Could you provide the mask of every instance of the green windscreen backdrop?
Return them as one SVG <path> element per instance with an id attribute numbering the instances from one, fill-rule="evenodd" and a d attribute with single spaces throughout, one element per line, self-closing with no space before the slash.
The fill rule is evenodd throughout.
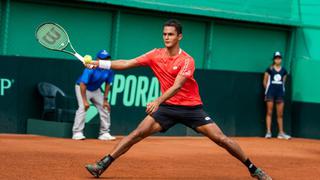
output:
<path id="1" fill-rule="evenodd" d="M 212 39 L 213 45 L 213 51 L 211 56 L 209 69 L 224 70 L 240 71 L 247 72 L 263 72 L 272 62 L 272 56 L 273 52 L 278 51 L 285 52 L 287 47 L 288 35 L 288 31 L 262 27 L 255 27 L 250 26 L 216 23 L 215 23 L 213 27 L 213 35 Z"/>
<path id="2" fill-rule="evenodd" d="M 7 54 L 20 56 L 43 57 L 68 58 L 69 56 L 63 53 L 59 53 L 44 49 L 35 39 L 35 30 L 40 23 L 47 22 L 54 22 L 59 24 L 65 28 L 74 47 L 80 54 L 88 53 L 93 55 L 101 48 L 110 49 L 112 21 L 112 12 L 101 11 L 98 9 L 91 9 L 79 7 L 67 7 L 51 5 L 49 6 L 45 4 L 34 4 L 28 5 L 22 2 L 11 1 L 10 18 L 8 26 Z"/>
<path id="3" fill-rule="evenodd" d="M 34 38 L 34 31 L 39 24 L 50 21 L 55 22 L 61 25 L 66 29 L 75 48 L 81 55 L 90 54 L 94 56 L 97 51 L 103 48 L 109 50 L 112 54 L 114 58 L 119 58 L 128 59 L 136 57 L 152 49 L 162 47 L 162 24 L 168 19 L 173 17 L 169 14 L 161 14 L 149 11 L 144 13 L 131 10 L 119 10 L 114 7 L 105 6 L 86 6 L 82 4 L 63 6 L 56 4 L 49 5 L 41 3 L 32 3 L 16 1 L 10 1 L 10 7 L 9 11 L 6 37 L 5 46 L 2 51 L 6 55 L 12 55 L 34 57 L 46 57 L 72 59 L 72 57 L 62 53 L 53 52 L 43 48 Z M 183 39 L 180 46 L 195 59 L 197 69 L 210 69 L 249 72 L 262 72 L 270 64 L 272 53 L 277 50 L 284 52 L 285 58 L 287 57 L 286 53 L 290 46 L 289 42 L 290 28 L 281 26 L 272 25 L 268 26 L 259 24 L 240 22 L 223 21 L 218 19 L 202 18 L 198 18 L 176 15 L 183 25 Z"/>
<path id="4" fill-rule="evenodd" d="M 68 32 L 75 49 L 82 55 L 89 54 L 95 57 L 96 52 L 103 48 L 111 52 L 113 58 L 131 59 L 157 47 L 162 47 L 162 25 L 168 18 L 175 18 L 181 21 L 183 25 L 183 39 L 180 47 L 194 57 L 197 70 L 211 70 L 215 72 L 225 72 L 224 76 L 227 80 L 229 75 L 239 75 L 236 73 L 253 73 L 262 74 L 271 63 L 271 58 L 274 51 L 281 51 L 284 56 L 284 66 L 288 69 L 292 82 L 292 93 L 287 94 L 287 98 L 291 99 L 293 112 L 299 112 L 286 121 L 292 121 L 294 133 L 308 137 L 308 127 L 317 124 L 318 115 L 316 110 L 320 105 L 320 84 L 316 82 L 320 77 L 320 50 L 320 23 L 318 19 L 320 10 L 320 3 L 316 0 L 276 0 L 262 1 L 250 0 L 244 1 L 230 0 L 200 1 L 164 0 L 153 1 L 137 0 L 133 1 L 123 0 L 84 0 L 78 1 L 4 0 L 0 0 L 0 55 L 7 56 L 18 56 L 36 58 L 46 61 L 50 58 L 60 61 L 66 60 L 75 61 L 74 57 L 62 53 L 49 51 L 41 46 L 35 39 L 34 35 L 36 27 L 43 22 L 52 21 L 62 25 Z M 2 87 L 6 87 L 17 82 L 1 76 L 2 80 Z M 262 77 L 251 80 L 243 80 L 244 82 L 261 83 Z M 91 109 L 88 117 L 93 117 L 96 111 Z M 209 73 L 202 76 L 213 76 Z M 145 82 L 141 78 L 139 82 Z M 259 111 L 264 112 L 264 108 Z M 9 72 L 13 74 L 18 72 Z"/>
<path id="5" fill-rule="evenodd" d="M 308 132 L 318 132 L 315 134 L 320 135 L 319 127 L 319 114 L 318 112 L 320 108 L 320 85 L 319 81 L 320 77 L 320 53 L 319 49 L 320 45 L 320 24 L 319 20 L 320 12 L 320 2 L 316 0 L 300 0 L 300 7 L 299 5 L 301 23 L 301 27 L 297 28 L 296 33 L 295 51 L 293 58 L 292 70 L 293 76 L 293 115 L 292 113 L 293 120 L 293 124 L 292 128 L 293 132 L 299 136 L 308 137 L 314 137 Z"/>
<path id="6" fill-rule="evenodd" d="M 320 2 L 316 0 L 301 0 L 300 10 L 301 14 L 302 27 L 298 28 L 296 34 L 297 34 L 295 50 L 295 54 L 293 66 L 294 73 L 293 80 L 293 99 L 294 101 L 314 103 L 320 103 L 320 83 L 317 83 L 320 77 L 320 53 L 319 49 L 320 45 L 320 24 L 319 20 L 320 12 Z"/>
<path id="7" fill-rule="evenodd" d="M 119 34 L 121 34 L 119 37 L 119 49 L 118 53 L 120 58 L 130 59 L 141 55 L 149 51 L 153 48 L 159 48 L 163 47 L 162 36 L 162 26 L 164 22 L 168 19 L 168 17 L 154 16 L 150 16 L 138 15 L 125 13 L 120 15 L 120 29 Z M 202 68 L 205 59 L 204 55 L 206 39 L 206 23 L 202 22 L 187 20 L 182 19 L 183 27 L 183 31 L 184 37 L 181 45 L 184 50 L 194 57 L 196 64 L 196 68 Z"/>
<path id="8" fill-rule="evenodd" d="M 137 8 L 141 9 L 154 10 L 165 12 L 207 16 L 210 17 L 215 17 L 227 19 L 243 20 L 247 21 L 260 22 L 274 23 L 281 24 L 298 24 L 299 20 L 298 11 L 298 0 L 270 0 L 266 1 L 248 0 L 244 1 L 232 0 L 216 0 L 212 1 L 204 0 L 196 0 L 198 1 L 190 0 L 160 0 L 154 1 L 136 0 L 132 1 L 124 0 L 81 0 L 87 2 L 96 2 L 106 4 L 117 5 L 121 6 Z"/>
<path id="9" fill-rule="evenodd" d="M 43 107 L 43 100 L 38 91 L 37 86 L 39 82 L 48 82 L 57 86 L 69 96 L 75 98 L 75 93 L 74 89 L 76 80 L 80 75 L 84 69 L 82 64 L 77 61 L 51 59 L 45 58 L 33 58 L 0 56 L 0 89 L 2 93 L 0 97 L 0 132 L 23 133 L 27 132 L 27 120 L 31 118 L 40 119 Z M 263 90 L 261 81 L 262 73 L 237 72 L 210 70 L 196 70 L 195 74 L 195 78 L 198 82 L 205 110 L 210 116 L 222 129 L 227 135 L 234 136 L 263 136 L 265 127 L 264 114 Z M 109 99 L 112 107 L 111 120 L 111 130 L 112 134 L 121 135 L 125 135 L 132 131 L 146 115 L 145 111 L 146 103 L 151 101 L 160 95 L 158 82 L 148 67 L 122 71 L 116 71 L 115 79 L 112 86 Z M 178 125 L 164 135 L 196 135 L 193 131 L 187 130 L 183 125 Z M 285 112 L 285 128 L 290 134 L 291 130 L 291 121 L 290 101 L 289 96 L 286 99 L 288 107 Z M 56 121 L 73 123 L 74 115 L 66 116 Z M 99 123 L 99 117 L 96 113 L 86 124 Z M 290 95 L 290 80 L 287 84 L 287 90 Z M 52 131 L 52 129 L 43 129 L 43 131 Z M 71 135 L 71 128 L 69 132 Z"/>

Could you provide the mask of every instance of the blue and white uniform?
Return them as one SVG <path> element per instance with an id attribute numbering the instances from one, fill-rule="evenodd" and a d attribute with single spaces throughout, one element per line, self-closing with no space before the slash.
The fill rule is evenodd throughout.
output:
<path id="1" fill-rule="evenodd" d="M 80 83 L 84 83 L 89 91 L 94 91 L 100 88 L 103 83 L 107 83 L 111 85 L 113 81 L 114 77 L 114 72 L 111 70 L 107 70 L 99 68 L 95 69 L 88 69 L 86 68 L 83 72 L 83 73 L 79 78 L 76 83 L 78 85 L 80 85 Z"/>
<path id="2" fill-rule="evenodd" d="M 105 83 L 111 85 L 114 79 L 114 72 L 111 70 L 99 69 L 101 68 L 93 69 L 88 69 L 86 68 L 76 82 L 75 89 L 78 103 L 79 107 L 76 114 L 73 126 L 73 137 L 71 138 L 78 140 L 85 139 L 85 136 L 83 134 L 83 130 L 85 125 L 85 121 L 86 111 L 83 102 L 80 85 L 82 83 L 86 85 L 86 95 L 87 101 L 91 101 L 97 109 L 99 113 L 100 117 L 100 130 L 99 135 L 100 133 L 99 140 L 112 140 L 116 137 L 112 137 L 109 133 L 110 123 L 110 112 L 106 109 L 105 109 L 103 105 L 105 100 L 103 92 L 101 90 L 101 86 Z M 97 55 L 97 59 L 104 60 L 111 58 L 110 54 L 105 50 L 100 50 Z"/>
<path id="3" fill-rule="evenodd" d="M 83 73 L 79 78 L 76 83 L 75 89 L 78 103 L 79 107 L 76 113 L 73 128 L 73 134 L 82 133 L 85 125 L 85 120 L 86 112 L 84 107 L 82 98 L 81 94 L 80 83 L 84 83 L 87 89 L 86 94 L 87 100 L 92 102 L 97 109 L 99 113 L 100 117 L 100 130 L 99 134 L 101 135 L 109 132 L 110 124 L 111 126 L 110 119 L 110 113 L 103 107 L 104 95 L 101 90 L 101 86 L 103 83 L 112 84 L 114 77 L 114 72 L 111 70 L 106 70 L 98 68 L 96 69 L 84 69 Z"/>
<path id="4" fill-rule="evenodd" d="M 284 78 L 287 74 L 287 72 L 282 66 L 279 72 L 272 66 L 273 67 L 269 67 L 266 71 L 269 75 L 268 81 L 265 92 L 265 101 L 273 101 L 282 102 L 284 98 L 285 92 L 285 85 Z"/>

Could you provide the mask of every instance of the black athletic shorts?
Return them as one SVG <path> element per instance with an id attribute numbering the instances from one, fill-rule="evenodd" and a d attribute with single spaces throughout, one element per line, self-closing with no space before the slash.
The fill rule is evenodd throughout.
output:
<path id="1" fill-rule="evenodd" d="M 211 123 L 213 123 L 213 121 L 205 111 L 203 110 L 202 105 L 194 106 L 181 106 L 173 105 L 161 104 L 156 112 L 155 112 L 151 115 L 155 120 L 155 121 L 159 123 L 162 128 L 161 132 L 165 132 L 173 126 L 178 123 L 184 124 L 184 125 L 189 127 L 198 132 L 196 129 L 197 127 Z"/>

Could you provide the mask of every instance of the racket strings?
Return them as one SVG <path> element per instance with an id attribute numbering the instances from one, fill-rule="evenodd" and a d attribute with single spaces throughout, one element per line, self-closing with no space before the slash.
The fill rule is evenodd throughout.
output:
<path id="1" fill-rule="evenodd" d="M 68 45 L 69 43 L 69 39 L 67 33 L 62 29 L 58 26 L 54 24 L 46 24 L 40 27 L 39 27 L 36 34 L 37 38 L 41 44 L 50 49 L 57 50 L 61 50 L 65 49 Z"/>

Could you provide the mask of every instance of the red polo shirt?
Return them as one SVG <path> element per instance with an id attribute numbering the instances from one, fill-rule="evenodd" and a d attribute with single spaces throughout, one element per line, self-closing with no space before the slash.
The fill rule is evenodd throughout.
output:
<path id="1" fill-rule="evenodd" d="M 201 105 L 202 103 L 201 98 L 199 94 L 199 90 L 198 85 L 193 75 L 195 70 L 194 59 L 184 51 L 182 50 L 175 56 L 169 56 L 164 47 L 160 49 L 155 49 L 137 58 L 136 59 L 141 66 L 149 66 L 152 70 L 158 79 L 160 83 L 162 95 L 166 91 L 173 85 L 176 78 L 178 74 L 185 76 L 187 80 L 181 89 L 173 96 L 163 103 L 174 105 L 189 106 Z"/>

